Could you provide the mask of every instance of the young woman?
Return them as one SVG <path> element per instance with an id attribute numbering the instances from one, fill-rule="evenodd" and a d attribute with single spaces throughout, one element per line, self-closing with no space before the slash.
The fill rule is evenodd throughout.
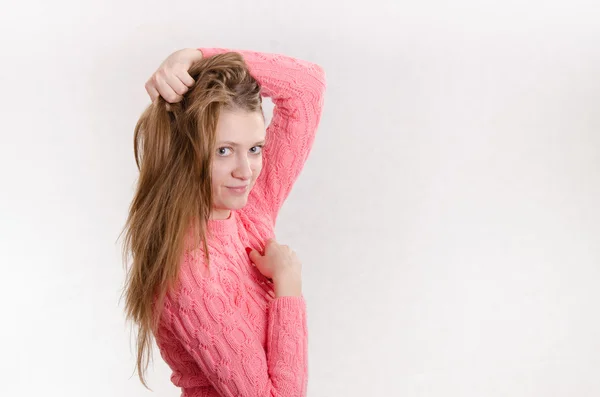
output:
<path id="1" fill-rule="evenodd" d="M 282 55 L 216 48 L 178 50 L 167 58 L 145 85 L 153 103 L 144 111 L 135 128 L 134 149 L 140 176 L 125 228 L 127 232 L 124 253 L 132 256 L 125 289 L 127 317 L 138 326 L 137 370 L 143 384 L 154 336 L 163 358 L 172 370 L 171 382 L 182 389 L 182 396 L 306 396 L 308 368 L 306 303 L 301 292 L 301 264 L 293 250 L 274 241 L 274 229 L 278 212 L 288 196 L 308 157 L 322 113 L 325 84 L 324 70 L 316 64 Z M 271 123 L 265 128 L 261 96 L 271 97 L 275 106 Z"/>

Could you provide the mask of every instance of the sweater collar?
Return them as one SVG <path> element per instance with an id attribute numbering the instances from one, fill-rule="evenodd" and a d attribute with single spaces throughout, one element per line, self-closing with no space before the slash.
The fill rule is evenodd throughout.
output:
<path id="1" fill-rule="evenodd" d="M 209 229 L 213 235 L 221 236 L 231 234 L 236 231 L 237 225 L 237 212 L 231 209 L 229 218 L 225 219 L 209 219 L 207 224 Z"/>

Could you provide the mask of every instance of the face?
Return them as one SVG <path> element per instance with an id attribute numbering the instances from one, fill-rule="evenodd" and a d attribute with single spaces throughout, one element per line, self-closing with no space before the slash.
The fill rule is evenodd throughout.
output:
<path id="1" fill-rule="evenodd" d="M 262 150 L 265 142 L 266 132 L 263 117 L 260 112 L 250 112 L 238 110 L 222 110 L 218 122 L 216 132 L 216 147 L 212 167 L 212 180 L 213 208 L 212 219 L 228 219 L 231 210 L 240 209 L 246 205 L 249 194 L 262 169 Z M 233 189 L 236 187 L 242 187 L 242 189 Z"/>

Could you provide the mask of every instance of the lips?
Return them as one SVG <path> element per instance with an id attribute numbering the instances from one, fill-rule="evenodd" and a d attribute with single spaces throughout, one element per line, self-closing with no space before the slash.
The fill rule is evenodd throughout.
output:
<path id="1" fill-rule="evenodd" d="M 232 192 L 238 194 L 245 194 L 248 188 L 248 185 L 244 185 L 246 186 L 236 187 L 226 187 Z"/>

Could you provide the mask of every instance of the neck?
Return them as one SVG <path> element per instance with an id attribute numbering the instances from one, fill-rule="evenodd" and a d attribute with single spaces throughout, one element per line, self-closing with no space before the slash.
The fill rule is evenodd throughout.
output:
<path id="1" fill-rule="evenodd" d="M 223 220 L 228 219 L 231 215 L 231 210 L 225 209 L 213 209 L 213 210 L 210 217 L 211 220 Z"/>

